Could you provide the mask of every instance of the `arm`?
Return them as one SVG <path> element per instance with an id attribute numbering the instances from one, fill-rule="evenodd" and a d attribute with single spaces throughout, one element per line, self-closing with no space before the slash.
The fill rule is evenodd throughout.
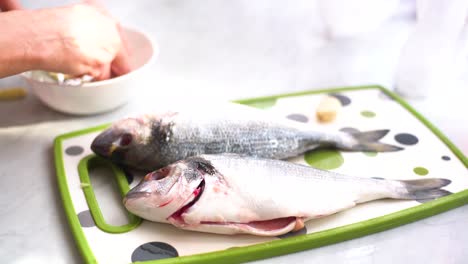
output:
<path id="1" fill-rule="evenodd" d="M 120 60 L 119 58 L 124 48 L 120 35 L 117 21 L 89 5 L 80 4 L 65 7 L 37 10 L 23 10 L 0 13 L 0 25 L 2 25 L 2 33 L 0 37 L 0 78 L 10 75 L 30 70 L 41 70 L 64 73 L 76 76 L 87 74 L 93 76 L 98 80 L 110 78 L 113 68 L 120 68 L 120 75 L 131 71 L 127 60 Z M 115 65 L 114 60 L 118 60 L 119 64 Z"/>
<path id="2" fill-rule="evenodd" d="M 14 0 L 0 0 L 0 11 L 8 11 L 22 9 L 20 4 L 18 1 Z"/>
<path id="3" fill-rule="evenodd" d="M 34 69 L 39 59 L 33 52 L 32 42 L 28 37 L 28 33 L 27 26 L 22 18 L 23 17 L 31 17 L 31 11 L 10 11 L 12 12 L 0 13 L 0 25 L 2 25 L 2 34 L 0 34 L 0 78 Z"/>

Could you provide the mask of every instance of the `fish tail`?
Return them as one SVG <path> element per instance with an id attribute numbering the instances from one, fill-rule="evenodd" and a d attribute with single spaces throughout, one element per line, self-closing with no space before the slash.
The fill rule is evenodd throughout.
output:
<path id="1" fill-rule="evenodd" d="M 339 149 L 354 151 L 361 151 L 384 152 L 389 152 L 402 150 L 403 148 L 396 146 L 379 142 L 380 139 L 387 135 L 389 131 L 387 128 L 383 130 L 377 130 L 362 132 L 357 132 L 345 133 L 341 139 L 336 145 Z"/>
<path id="2" fill-rule="evenodd" d="M 395 181 L 400 183 L 400 187 L 397 187 L 395 194 L 390 198 L 401 199 L 431 199 L 446 196 L 449 192 L 440 188 L 446 186 L 451 183 L 451 180 L 439 178 L 429 178 L 431 179 L 411 180 L 407 180 Z"/>

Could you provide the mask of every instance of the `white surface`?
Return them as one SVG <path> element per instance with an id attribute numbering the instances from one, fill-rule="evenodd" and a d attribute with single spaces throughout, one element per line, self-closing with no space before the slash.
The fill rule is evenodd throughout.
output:
<path id="1" fill-rule="evenodd" d="M 0 260 L 4 263 L 82 263 L 73 241 L 60 201 L 53 164 L 52 141 L 56 135 L 110 121 L 133 113 L 145 111 L 176 102 L 190 103 L 194 107 L 210 107 L 209 100 L 224 100 L 326 87 L 377 83 L 393 87 L 393 77 L 401 48 L 411 30 L 412 15 L 399 15 L 383 23 L 376 29 L 356 37 L 337 40 L 328 40 L 323 31 L 323 24 L 315 11 L 315 1 L 298 1 L 287 5 L 282 1 L 202 1 L 147 1 L 131 2 L 125 1 L 103 2 L 123 24 L 142 29 L 158 40 L 161 55 L 148 74 L 138 81 L 138 85 L 145 87 L 135 100 L 115 112 L 92 117 L 74 117 L 52 112 L 31 95 L 25 100 L 14 102 L 0 102 L 0 175 L 2 182 L 0 189 Z M 418 222 L 377 234 L 321 248 L 262 261 L 260 263 L 465 263 L 468 256 L 468 205 Z M 442 87 L 424 101 L 410 101 L 418 110 L 437 126 L 467 155 L 468 151 L 467 79 L 459 79 L 455 84 Z M 43 7 L 57 5 L 62 1 L 21 1 L 27 7 Z M 21 85 L 20 79 L 15 77 L 0 80 L 1 87 Z"/>
<path id="2" fill-rule="evenodd" d="M 157 44 L 152 42 L 144 33 L 132 29 L 124 28 L 123 31 L 128 44 L 129 53 L 132 54 L 129 62 L 133 71 L 125 75 L 107 80 L 96 82 L 86 83 L 76 86 L 43 81 L 34 77 L 34 72 L 28 72 L 21 75 L 41 101 L 53 109 L 69 114 L 84 115 L 96 114 L 106 112 L 117 108 L 128 102 L 134 94 L 138 93 L 137 81 L 142 75 L 152 61 L 157 59 Z"/>

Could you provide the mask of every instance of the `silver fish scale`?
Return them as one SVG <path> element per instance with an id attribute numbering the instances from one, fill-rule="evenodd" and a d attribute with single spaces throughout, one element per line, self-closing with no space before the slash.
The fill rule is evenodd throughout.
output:
<path id="1" fill-rule="evenodd" d="M 206 119 L 195 116 L 175 115 L 164 119 L 155 119 L 151 125 L 151 138 L 143 145 L 128 155 L 128 159 L 135 159 L 135 162 L 126 162 L 137 164 L 141 168 L 147 168 L 151 169 L 158 168 L 189 157 L 204 154 L 234 153 L 258 157 L 277 159 L 283 159 L 301 154 L 320 145 L 328 140 L 329 134 L 309 131 L 306 126 L 299 126 L 292 121 L 286 120 L 277 121 L 266 118 L 260 118 L 256 116 L 239 118 L 230 117 L 226 119 L 220 118 Z"/>
<path id="2" fill-rule="evenodd" d="M 305 221 L 330 215 L 353 207 L 357 204 L 384 198 L 403 199 L 437 198 L 446 195 L 447 191 L 439 189 L 451 183 L 446 179 L 425 179 L 401 181 L 355 177 L 317 169 L 311 167 L 279 160 L 266 159 L 234 154 L 218 154 L 191 157 L 169 166 L 174 169 L 165 179 L 154 181 L 150 183 L 164 185 L 156 194 L 141 196 L 141 192 L 148 192 L 147 186 L 141 184 L 130 191 L 127 196 L 131 202 L 125 205 L 129 211 L 146 219 L 159 222 L 167 222 L 168 216 L 172 216 L 178 205 L 171 207 L 149 207 L 145 205 L 181 198 L 182 202 L 191 196 L 195 187 L 204 189 L 187 207 L 183 204 L 184 211 L 176 219 L 172 217 L 170 223 L 184 229 L 225 234 L 247 233 L 273 236 L 290 231 L 293 227 L 266 230 L 260 226 L 249 225 L 249 228 L 241 228 L 247 223 L 295 217 Z M 179 181 L 174 184 L 186 184 L 178 190 L 184 190 L 185 194 L 173 192 L 168 196 L 161 193 L 170 188 L 179 177 L 185 177 L 186 181 Z"/>
<path id="3" fill-rule="evenodd" d="M 261 110 L 242 107 L 232 112 L 215 108 L 209 113 L 200 114 L 196 111 L 181 113 L 171 112 L 144 116 L 136 119 L 125 119 L 116 123 L 110 128 L 102 133 L 93 141 L 92 148 L 97 154 L 111 159 L 116 162 L 141 169 L 154 170 L 191 156 L 206 154 L 235 153 L 244 155 L 274 159 L 284 159 L 296 156 L 318 147 L 328 147 L 354 151 L 375 151 L 384 152 L 402 150 L 397 146 L 390 145 L 377 141 L 387 134 L 389 130 L 379 130 L 355 133 L 324 131 L 310 124 L 306 124 L 271 115 Z M 116 147 L 115 143 L 124 135 L 131 135 L 131 144 L 120 145 Z"/>
<path id="4" fill-rule="evenodd" d="M 380 185 L 385 180 L 370 178 L 358 177 L 345 175 L 331 171 L 320 170 L 309 166 L 280 160 L 274 160 L 262 158 L 247 157 L 247 156 L 232 154 L 226 155 L 201 155 L 207 160 L 212 162 L 218 166 L 215 168 L 222 170 L 222 168 L 229 168 L 233 170 L 240 171 L 244 168 L 260 168 L 265 171 L 266 170 L 271 171 L 270 175 L 279 174 L 286 174 L 293 178 L 301 178 L 308 181 L 353 182 L 366 182 L 366 184 L 376 184 Z M 279 176 L 282 178 L 285 176 Z"/>
<path id="5" fill-rule="evenodd" d="M 294 128 L 278 126 L 273 128 L 270 123 L 262 122 L 242 123 L 215 123 L 210 126 L 199 127 L 187 126 L 184 124 L 176 124 L 172 126 L 171 135 L 169 141 L 163 141 L 153 142 L 153 145 L 157 146 L 159 154 L 157 159 L 162 160 L 167 164 L 195 155 L 206 154 L 235 153 L 258 157 L 277 159 L 283 159 L 289 157 L 298 155 L 314 147 L 311 143 L 316 140 L 311 140 L 311 133 L 306 133 Z M 257 131 L 263 131 L 261 134 Z"/>
<path id="6" fill-rule="evenodd" d="M 249 157 L 231 154 L 227 155 L 202 155 L 201 157 L 209 162 L 217 171 L 216 177 L 222 177 L 231 195 L 225 196 L 217 196 L 210 186 L 210 182 L 217 182 L 208 179 L 209 175 L 205 175 L 207 184 L 204 192 L 197 204 L 198 212 L 192 210 L 192 218 L 196 215 L 216 219 L 216 215 L 228 204 L 235 202 L 237 206 L 252 213 L 247 217 L 255 217 L 246 221 L 272 219 L 292 216 L 311 217 L 318 215 L 327 215 L 352 206 L 357 202 L 369 199 L 376 199 L 389 196 L 393 192 L 392 188 L 395 184 L 389 181 L 355 177 L 338 174 L 284 161 Z M 238 216 L 227 209 L 224 216 L 227 221 L 235 221 Z M 216 203 L 211 197 L 216 197 Z"/>

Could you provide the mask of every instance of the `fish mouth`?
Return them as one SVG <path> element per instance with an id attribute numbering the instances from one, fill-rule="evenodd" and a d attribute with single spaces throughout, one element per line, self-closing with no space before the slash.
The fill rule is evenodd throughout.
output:
<path id="1" fill-rule="evenodd" d="M 205 182 L 204 178 L 193 192 L 193 199 L 192 199 L 180 208 L 167 218 L 168 221 L 170 219 L 177 223 L 182 225 L 186 223 L 185 222 L 182 216 L 182 214 L 183 214 L 187 211 L 199 200 L 202 195 L 204 191 L 205 183 Z"/>
<path id="2" fill-rule="evenodd" d="M 116 150 L 116 146 L 112 143 L 115 139 L 115 134 L 110 130 L 106 130 L 97 136 L 93 141 L 91 145 L 91 147 L 92 151 L 98 155 L 105 157 L 110 157 L 115 150 Z"/>
<path id="3" fill-rule="evenodd" d="M 123 199 L 123 203 L 126 204 L 128 200 L 132 199 L 136 199 L 140 198 L 147 197 L 152 193 L 148 192 L 133 192 L 129 191 Z"/>
<path id="4" fill-rule="evenodd" d="M 289 217 L 282 217 L 273 219 L 247 222 L 246 223 L 238 222 L 225 222 L 203 221 L 198 224 L 198 226 L 203 226 L 216 229 L 220 227 L 224 230 L 230 230 L 226 232 L 223 231 L 218 233 L 230 234 L 239 233 L 245 233 L 263 236 L 275 236 L 284 234 L 290 231 L 296 231 L 304 227 L 302 217 L 291 216 Z M 204 192 L 205 184 L 204 178 L 193 192 L 193 197 L 165 220 L 180 228 L 196 230 L 198 229 L 186 223 L 182 215 L 197 203 Z"/>

